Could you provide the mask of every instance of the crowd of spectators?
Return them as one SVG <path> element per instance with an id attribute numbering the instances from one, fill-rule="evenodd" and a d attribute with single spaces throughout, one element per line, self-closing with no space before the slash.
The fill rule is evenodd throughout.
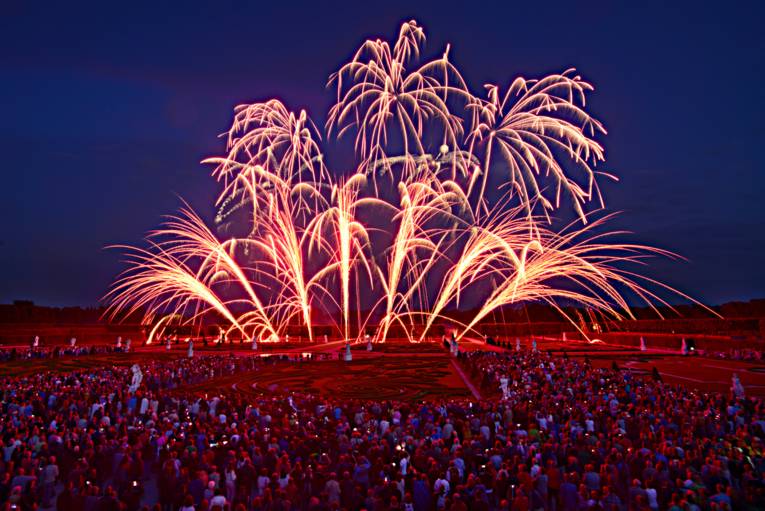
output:
<path id="1" fill-rule="evenodd" d="M 117 347 L 114 345 L 100 345 L 88 344 L 90 345 L 74 346 L 69 345 L 28 347 L 24 348 L 16 347 L 12 347 L 0 348 L 0 361 L 9 361 L 23 359 L 42 359 L 66 357 L 72 357 L 116 353 L 121 353 L 128 350 L 124 347 Z"/>
<path id="2" fill-rule="evenodd" d="M 732 349 L 724 351 L 716 350 L 706 351 L 704 355 L 719 359 L 742 361 L 761 362 L 765 359 L 765 352 L 757 349 L 747 349 L 740 348 L 736 349 Z"/>
<path id="3" fill-rule="evenodd" d="M 349 401 L 331 396 L 215 385 L 218 377 L 261 368 L 264 364 L 317 363 L 272 357 L 217 355 L 142 363 L 143 380 L 135 395 L 126 391 L 132 375 L 128 367 L 108 367 L 65 374 L 50 372 L 2 378 L 0 500 L 6 509 L 96 511 L 149 509 L 163 511 L 413 510 L 418 511 L 515 510 L 697 510 L 764 509 L 763 405 L 759 400 L 702 393 L 614 369 L 596 369 L 582 361 L 526 350 L 506 353 L 484 352 L 459 353 L 458 361 L 482 394 L 484 399 L 407 402 L 381 400 Z"/>

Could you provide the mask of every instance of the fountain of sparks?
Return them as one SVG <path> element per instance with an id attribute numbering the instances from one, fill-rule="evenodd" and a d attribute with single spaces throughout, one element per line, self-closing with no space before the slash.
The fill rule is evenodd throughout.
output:
<path id="1" fill-rule="evenodd" d="M 393 46 L 380 39 L 365 41 L 351 60 L 329 78 L 337 93 L 323 135 L 305 111 L 293 112 L 277 99 L 237 107 L 227 138 L 227 154 L 206 159 L 221 185 L 214 228 L 209 226 L 188 205 L 147 237 L 148 248 L 126 247 L 130 264 L 107 295 L 111 317 L 143 311 L 149 325 L 157 318 L 174 318 L 189 325 L 210 321 L 224 325 L 225 335 L 233 334 L 257 343 L 283 339 L 296 325 L 314 341 L 316 312 L 328 320 L 341 340 L 359 341 L 372 329 L 375 342 L 385 342 L 393 328 L 412 342 L 425 340 L 439 322 L 458 326 L 457 340 L 473 332 L 484 318 L 503 307 L 535 301 L 549 304 L 565 316 L 564 304 L 583 306 L 615 319 L 631 316 L 627 293 L 651 304 L 666 304 L 653 288 L 677 292 L 628 268 L 653 255 L 674 256 L 660 249 L 614 241 L 614 234 L 602 230 L 611 216 L 584 212 L 588 202 L 604 206 L 597 179 L 614 177 L 594 169 L 606 156 L 597 138 L 607 132 L 586 110 L 585 98 L 594 88 L 571 69 L 536 80 L 516 78 L 504 93 L 497 85 L 486 85 L 486 98 L 474 95 L 449 57 L 449 46 L 439 58 L 420 63 L 426 35 L 413 20 L 402 26 Z M 321 140 L 352 134 L 356 165 L 352 173 L 340 177 L 327 166 Z M 568 203 L 578 219 L 563 229 L 554 229 L 551 213 Z M 473 304 L 469 320 L 457 321 L 449 314 L 467 301 Z M 502 183 L 504 194 L 490 194 L 489 178 Z"/>

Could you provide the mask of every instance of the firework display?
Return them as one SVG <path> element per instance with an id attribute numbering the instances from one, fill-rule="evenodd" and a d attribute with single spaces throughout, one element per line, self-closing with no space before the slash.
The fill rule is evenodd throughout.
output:
<path id="1" fill-rule="evenodd" d="M 673 255 L 663 250 L 621 242 L 602 227 L 611 217 L 586 212 L 587 205 L 604 206 L 597 180 L 614 177 L 595 168 L 606 157 L 598 137 L 607 133 L 602 124 L 585 110 L 586 95 L 594 88 L 571 70 L 534 80 L 516 78 L 504 92 L 496 85 L 485 85 L 486 97 L 475 96 L 449 57 L 449 46 L 438 59 L 421 62 L 425 37 L 423 29 L 412 20 L 402 26 L 394 46 L 382 40 L 366 40 L 352 58 L 328 79 L 337 96 L 323 131 L 303 111 L 293 112 L 277 99 L 237 107 L 227 138 L 227 154 L 205 160 L 221 187 L 213 226 L 187 206 L 147 237 L 147 248 L 127 248 L 129 265 L 107 295 L 113 317 L 143 311 L 147 325 L 170 322 L 219 324 L 229 334 L 257 342 L 277 341 L 298 328 L 305 340 L 315 341 L 317 323 L 330 324 L 339 340 L 361 340 L 368 331 L 376 342 L 386 341 L 393 331 L 415 343 L 435 334 L 435 325 L 449 324 L 459 338 L 474 335 L 480 322 L 501 308 L 533 301 L 547 303 L 565 315 L 565 305 L 584 307 L 615 319 L 630 316 L 628 295 L 652 304 L 665 304 L 656 290 L 671 289 L 630 269 L 650 255 Z M 349 173 L 333 168 L 322 147 L 351 136 L 356 163 Z M 574 212 L 575 222 L 556 229 L 553 212 Z"/>

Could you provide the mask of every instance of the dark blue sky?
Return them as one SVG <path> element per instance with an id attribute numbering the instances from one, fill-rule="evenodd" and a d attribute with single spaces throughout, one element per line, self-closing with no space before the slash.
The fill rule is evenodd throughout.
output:
<path id="1" fill-rule="evenodd" d="M 324 89 L 326 79 L 367 36 L 394 37 L 402 19 L 418 18 L 428 34 L 427 52 L 440 55 L 446 42 L 452 42 L 451 55 L 476 92 L 484 82 L 507 84 L 516 75 L 533 77 L 575 66 L 597 88 L 588 105 L 607 127 L 607 166 L 622 182 L 604 186 L 609 209 L 625 211 L 616 224 L 634 231 L 636 240 L 674 250 L 691 261 L 652 263 L 650 273 L 710 304 L 765 296 L 765 175 L 762 162 L 763 68 L 762 3 L 693 3 L 667 7 L 662 3 L 520 2 L 415 3 L 411 2 L 350 2 L 346 4 L 282 2 L 145 3 L 103 2 L 87 7 L 10 0 L 0 4 L 0 166 L 0 303 L 22 298 L 49 305 L 96 304 L 120 268 L 119 254 L 102 248 L 114 242 L 136 243 L 179 205 L 178 194 L 209 216 L 217 186 L 199 160 L 224 149 L 217 135 L 227 128 L 234 104 L 277 96 L 294 108 L 305 107 L 322 123 L 333 94 Z"/>

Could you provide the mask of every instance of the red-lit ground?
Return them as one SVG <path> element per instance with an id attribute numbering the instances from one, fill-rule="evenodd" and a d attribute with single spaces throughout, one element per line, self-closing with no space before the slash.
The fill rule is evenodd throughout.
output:
<path id="1" fill-rule="evenodd" d="M 471 393 L 450 359 L 442 354 L 427 354 L 412 356 L 377 354 L 359 355 L 350 363 L 338 360 L 318 360 L 297 364 L 270 366 L 254 371 L 222 378 L 199 385 L 200 390 L 232 385 L 243 394 L 266 392 L 283 392 L 296 391 L 335 396 L 345 399 L 389 399 L 413 401 L 428 399 L 470 397 Z"/>
<path id="2" fill-rule="evenodd" d="M 458 397 L 471 395 L 470 382 L 465 380 L 440 343 L 407 344 L 399 341 L 375 346 L 370 354 L 363 345 L 353 345 L 353 362 L 347 363 L 337 359 L 343 344 L 338 341 L 311 345 L 262 345 L 260 350 L 253 352 L 246 344 L 195 346 L 196 355 L 215 353 L 234 353 L 241 357 L 261 354 L 298 356 L 310 354 L 315 358 L 302 364 L 270 367 L 250 373 L 232 375 L 207 382 L 204 387 L 217 388 L 234 384 L 240 392 L 296 390 L 331 394 L 351 398 L 392 398 L 415 399 L 446 396 Z M 544 339 L 538 341 L 538 349 L 575 358 L 589 357 L 594 367 L 610 367 L 615 363 L 621 368 L 628 368 L 636 374 L 649 376 L 655 366 L 666 382 L 707 391 L 729 392 L 733 373 L 737 373 L 749 394 L 765 396 L 765 364 L 682 355 L 664 350 L 649 350 L 644 352 L 628 347 Z M 128 354 L 119 353 L 50 359 L 15 360 L 0 364 L 0 375 L 33 373 L 46 370 L 67 371 L 111 365 L 129 365 L 143 360 L 182 357 L 186 356 L 186 345 L 182 343 L 167 351 L 164 346 L 139 347 Z M 463 350 L 496 349 L 474 340 L 460 343 Z M 523 340 L 522 349 L 530 349 L 529 342 Z M 319 360 L 323 356 L 329 360 Z"/>

